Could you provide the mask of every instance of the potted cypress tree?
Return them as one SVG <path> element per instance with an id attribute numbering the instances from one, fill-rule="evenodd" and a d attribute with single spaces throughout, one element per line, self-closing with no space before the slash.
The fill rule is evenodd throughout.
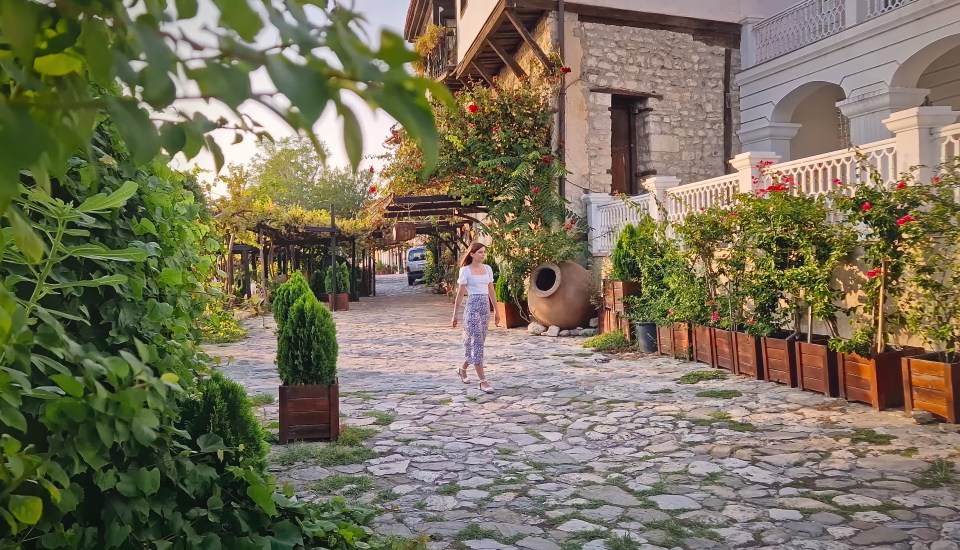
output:
<path id="1" fill-rule="evenodd" d="M 345 263 L 339 262 L 331 266 L 327 269 L 324 281 L 330 307 L 338 311 L 349 311 L 350 293 L 349 295 L 350 277 L 350 273 L 349 269 Z"/>
<path id="2" fill-rule="evenodd" d="M 277 357 L 278 370 L 282 383 L 279 389 L 279 439 L 281 444 L 296 440 L 337 440 L 340 431 L 339 418 L 339 390 L 337 376 L 338 345 L 333 317 L 329 310 L 322 306 L 310 292 L 299 297 L 289 310 L 279 334 Z"/>
<path id="3" fill-rule="evenodd" d="M 625 334 L 627 341 L 631 343 L 634 338 L 626 312 L 626 298 L 638 295 L 641 287 L 637 281 L 639 274 L 637 262 L 638 246 L 637 240 L 639 236 L 637 225 L 627 223 L 620 233 L 611 256 L 612 266 L 609 279 L 604 279 L 602 291 L 603 306 L 600 318 L 600 325 L 602 332 L 614 332 L 619 331 Z"/>
<path id="4" fill-rule="evenodd" d="M 275 293 L 272 306 L 275 320 L 277 324 L 278 333 L 282 328 L 291 307 L 303 294 L 311 294 L 311 289 L 306 280 L 300 272 L 295 272 L 289 279 L 278 287 Z"/>

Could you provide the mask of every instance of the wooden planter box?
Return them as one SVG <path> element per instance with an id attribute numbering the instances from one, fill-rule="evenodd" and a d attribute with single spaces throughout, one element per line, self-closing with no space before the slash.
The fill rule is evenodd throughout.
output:
<path id="1" fill-rule="evenodd" d="M 603 305 L 600 314 L 600 328 L 602 333 L 621 331 L 630 344 L 634 340 L 629 321 L 626 315 L 625 297 L 638 295 L 640 288 L 637 282 L 603 280 Z"/>
<path id="2" fill-rule="evenodd" d="M 716 367 L 724 369 L 736 374 L 736 351 L 734 341 L 734 332 L 720 329 L 714 327 L 713 333 L 715 364 Z"/>
<path id="3" fill-rule="evenodd" d="M 507 329 L 521 327 L 526 327 L 528 323 L 523 316 L 525 314 L 529 315 L 526 309 L 526 302 L 524 301 L 519 305 L 513 302 L 504 303 L 497 301 L 496 306 L 500 316 L 503 327 Z"/>
<path id="4" fill-rule="evenodd" d="M 960 416 L 960 359 L 951 363 L 939 361 L 940 354 L 932 353 L 902 358 L 902 373 L 904 389 L 904 407 L 908 415 L 915 409 L 929 412 L 955 424 Z"/>
<path id="5" fill-rule="evenodd" d="M 840 396 L 847 400 L 871 404 L 877 411 L 904 405 L 904 388 L 901 361 L 903 357 L 918 355 L 924 350 L 917 348 L 906 348 L 902 350 L 888 351 L 868 358 L 855 354 L 839 353 L 839 376 Z"/>
<path id="6" fill-rule="evenodd" d="M 741 332 L 734 332 L 734 338 L 735 356 L 736 360 L 734 373 L 746 375 L 758 380 L 762 380 L 764 376 L 762 358 L 762 352 L 760 338 Z"/>
<path id="7" fill-rule="evenodd" d="M 673 358 L 688 360 L 692 357 L 692 329 L 690 323 L 672 323 L 672 338 Z"/>
<path id="8" fill-rule="evenodd" d="M 657 326 L 658 355 L 665 356 L 673 356 L 673 340 L 672 325 L 667 325 L 665 326 Z"/>
<path id="9" fill-rule="evenodd" d="M 693 360 L 696 362 L 705 363 L 712 367 L 716 367 L 716 362 L 712 327 L 701 325 L 694 325 L 693 330 Z"/>
<path id="10" fill-rule="evenodd" d="M 298 440 L 326 440 L 335 441 L 339 436 L 340 429 L 339 406 L 339 390 L 338 383 L 327 385 L 279 386 L 279 442 L 283 444 Z"/>
<path id="11" fill-rule="evenodd" d="M 339 293 L 335 295 L 328 295 L 328 304 L 331 310 L 342 311 L 349 311 L 350 295 L 347 293 Z"/>
<path id="12" fill-rule="evenodd" d="M 839 395 L 838 353 L 831 350 L 827 347 L 827 339 L 823 337 L 814 337 L 813 342 L 809 343 L 803 340 L 794 343 L 797 366 L 797 385 L 802 390 L 817 392 L 830 397 L 835 397 Z"/>
<path id="13" fill-rule="evenodd" d="M 788 335 L 780 335 L 761 338 L 762 361 L 764 374 L 764 378 L 768 381 L 788 385 L 795 388 L 798 384 L 797 375 L 797 360 L 796 347 L 793 340 L 788 339 Z"/>

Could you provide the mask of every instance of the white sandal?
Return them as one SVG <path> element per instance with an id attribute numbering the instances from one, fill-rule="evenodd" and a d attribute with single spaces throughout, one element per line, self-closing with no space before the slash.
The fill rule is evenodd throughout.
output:
<path id="1" fill-rule="evenodd" d="M 462 383 L 467 384 L 471 383 L 468 377 L 468 372 L 466 367 L 458 367 L 456 370 L 459 377 Z"/>
<path id="2" fill-rule="evenodd" d="M 479 390 L 485 393 L 490 394 L 494 393 L 494 389 L 492 387 L 488 389 L 485 389 L 481 386 L 485 383 L 490 383 L 485 380 L 487 379 L 479 379 L 479 387 L 478 385 Z"/>

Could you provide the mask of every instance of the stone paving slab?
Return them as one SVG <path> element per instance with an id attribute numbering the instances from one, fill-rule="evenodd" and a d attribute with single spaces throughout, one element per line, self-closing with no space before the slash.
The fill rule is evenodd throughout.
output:
<path id="1" fill-rule="evenodd" d="M 487 348 L 488 376 L 497 390 L 492 396 L 459 382 L 455 371 L 460 355 L 460 331 L 448 327 L 452 303 L 447 297 L 426 294 L 423 287 L 408 287 L 403 276 L 378 277 L 380 296 L 351 304 L 350 312 L 337 312 L 341 406 L 347 424 L 374 426 L 381 431 L 365 443 L 380 457 L 358 465 L 322 468 L 308 462 L 280 469 L 281 478 L 294 482 L 302 499 L 323 499 L 310 486 L 333 473 L 369 476 L 373 485 L 356 499 L 382 509 L 375 527 L 385 534 L 429 535 L 432 548 L 574 549 L 579 548 L 719 548 L 960 550 L 960 434 L 944 425 L 917 425 L 901 411 L 878 412 L 861 405 L 737 376 L 682 386 L 676 378 L 707 366 L 651 356 L 605 356 L 580 348 L 581 338 L 532 337 L 522 330 L 491 329 Z M 278 394 L 272 319 L 246 320 L 250 336 L 242 343 L 207 347 L 212 356 L 231 357 L 222 370 L 245 385 L 250 393 Z M 743 395 L 729 399 L 696 396 L 704 390 L 737 390 Z M 373 412 L 395 414 L 387 426 L 375 426 Z M 276 420 L 276 405 L 261 410 L 266 420 Z M 874 442 L 850 442 L 857 433 Z M 935 463 L 941 465 L 940 477 L 929 473 Z"/>

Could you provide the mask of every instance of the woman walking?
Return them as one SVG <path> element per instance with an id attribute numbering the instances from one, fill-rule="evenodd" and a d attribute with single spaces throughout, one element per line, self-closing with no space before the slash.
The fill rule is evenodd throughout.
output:
<path id="1" fill-rule="evenodd" d="M 457 316 L 463 295 L 467 296 L 464 312 L 464 340 L 465 360 L 457 371 L 462 382 L 466 384 L 470 383 L 467 373 L 467 365 L 474 364 L 479 380 L 479 389 L 486 393 L 493 393 L 493 388 L 485 378 L 483 363 L 484 346 L 491 310 L 495 310 L 493 276 L 492 268 L 484 263 L 486 256 L 486 246 L 475 241 L 470 246 L 460 262 L 458 285 L 451 326 L 456 328 L 458 321 Z M 495 325 L 500 325 L 499 311 L 495 313 Z"/>

